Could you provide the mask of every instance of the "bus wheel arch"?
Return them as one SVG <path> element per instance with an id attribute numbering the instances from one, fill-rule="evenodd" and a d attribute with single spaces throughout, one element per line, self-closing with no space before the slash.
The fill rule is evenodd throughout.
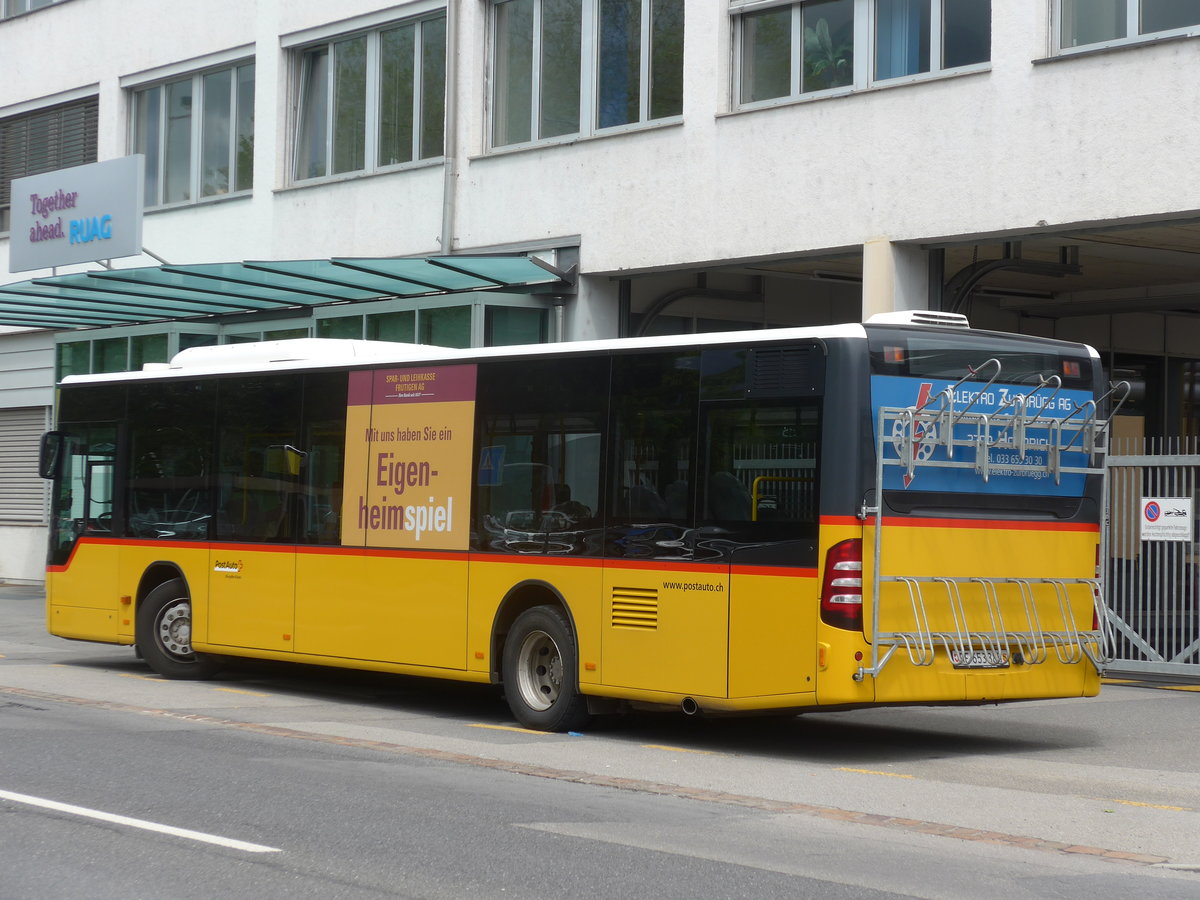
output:
<path id="1" fill-rule="evenodd" d="M 191 650 L 191 631 L 192 615 L 190 590 L 181 572 L 171 564 L 158 563 L 150 567 L 143 575 L 139 588 L 136 614 L 135 645 L 141 658 L 157 673 L 169 679 L 207 679 L 219 668 L 216 658 Z"/>
<path id="2" fill-rule="evenodd" d="M 517 586 L 508 593 L 497 614 L 493 635 L 494 658 L 501 659 L 500 672 L 506 700 L 517 721 L 526 728 L 546 731 L 570 731 L 583 727 L 589 719 L 587 699 L 578 690 L 578 645 L 575 628 L 566 603 L 558 592 L 545 583 L 531 582 Z"/>

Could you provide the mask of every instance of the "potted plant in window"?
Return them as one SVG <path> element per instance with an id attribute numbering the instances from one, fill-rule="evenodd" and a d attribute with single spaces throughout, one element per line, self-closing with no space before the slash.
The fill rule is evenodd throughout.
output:
<path id="1" fill-rule="evenodd" d="M 845 35 L 846 29 L 840 29 L 836 43 L 826 18 L 820 18 L 815 27 L 804 26 L 804 59 L 802 91 L 807 92 L 849 85 L 853 78 L 853 40 Z"/>

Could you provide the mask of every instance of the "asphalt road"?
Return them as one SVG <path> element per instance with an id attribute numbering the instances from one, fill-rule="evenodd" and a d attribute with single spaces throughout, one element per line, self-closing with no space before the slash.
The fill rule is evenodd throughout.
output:
<path id="1" fill-rule="evenodd" d="M 873 710 L 771 719 L 693 719 L 661 714 L 629 715 L 573 737 L 518 729 L 494 689 L 285 665 L 238 665 L 210 683 L 169 682 L 150 673 L 128 649 L 63 641 L 44 634 L 40 590 L 0 585 L 0 898 L 275 897 L 858 897 L 1200 898 L 1200 692 L 1114 686 L 1097 698 L 962 709 Z"/>

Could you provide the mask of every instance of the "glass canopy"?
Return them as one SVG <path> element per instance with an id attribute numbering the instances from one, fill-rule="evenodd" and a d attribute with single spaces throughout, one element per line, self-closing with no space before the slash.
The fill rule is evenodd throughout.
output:
<path id="1" fill-rule="evenodd" d="M 0 325 L 61 329 L 135 324 L 202 318 L 249 312 L 277 311 L 394 298 L 405 299 L 481 290 L 519 290 L 531 293 L 573 292 L 573 273 L 564 272 L 535 257 L 511 256 L 454 256 L 407 258 L 342 258 L 282 261 L 256 261 L 118 269 L 45 277 L 0 286 Z"/>

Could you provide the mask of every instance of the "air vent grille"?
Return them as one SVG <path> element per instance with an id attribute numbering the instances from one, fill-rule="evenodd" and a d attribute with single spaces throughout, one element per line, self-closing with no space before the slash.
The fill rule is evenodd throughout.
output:
<path id="1" fill-rule="evenodd" d="M 658 591 L 650 589 L 618 587 L 613 589 L 611 623 L 614 628 L 641 630 L 657 630 L 658 622 Z"/>
<path id="2" fill-rule="evenodd" d="M 749 394 L 753 396 L 809 396 L 823 393 L 824 357 L 816 345 L 809 346 L 759 349 L 754 351 L 752 365 Z"/>

